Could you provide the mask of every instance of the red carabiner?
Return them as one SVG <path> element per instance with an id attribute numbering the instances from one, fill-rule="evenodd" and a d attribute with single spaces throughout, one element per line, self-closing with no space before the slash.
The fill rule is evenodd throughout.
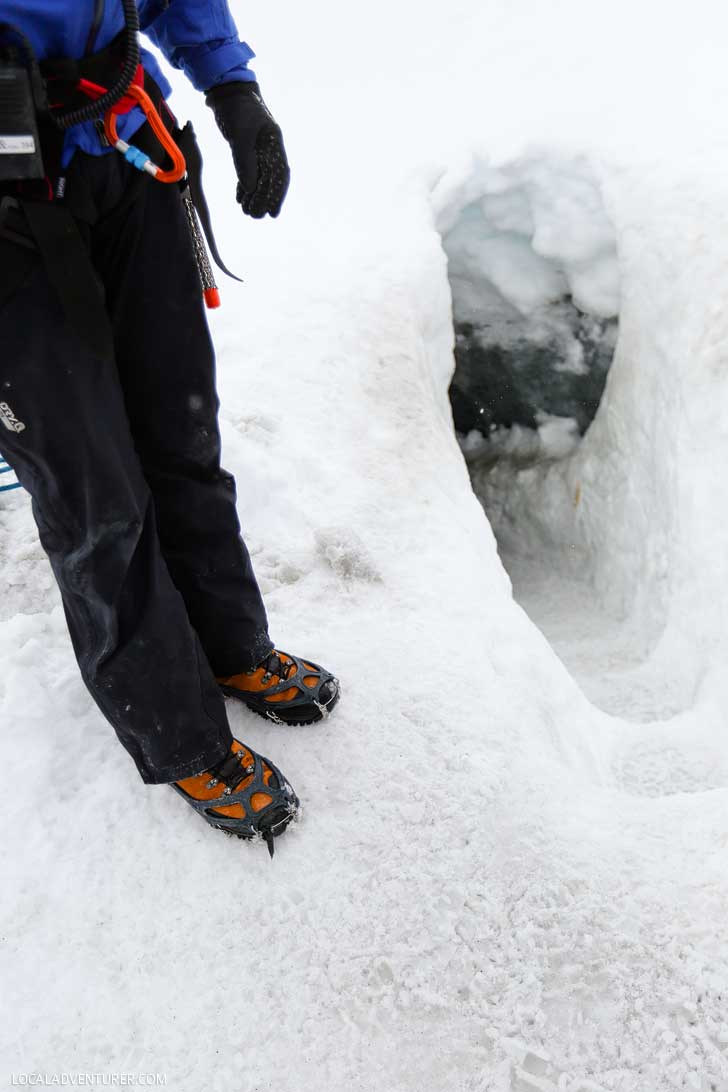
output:
<path id="1" fill-rule="evenodd" d="M 171 183 L 179 181 L 186 173 L 186 163 L 183 154 L 171 137 L 151 99 L 142 86 L 143 78 L 143 68 L 139 66 L 133 82 L 122 99 L 107 112 L 104 118 L 104 129 L 106 137 L 112 147 L 126 153 L 128 144 L 119 138 L 116 126 L 116 115 L 129 112 L 136 103 L 141 107 L 159 142 L 172 160 L 172 168 L 165 170 L 150 161 L 145 168 L 158 182 Z M 92 99 L 97 99 L 106 93 L 106 88 L 82 78 L 78 83 L 78 89 Z"/>
<path id="2" fill-rule="evenodd" d="M 170 135 L 163 122 L 150 97 L 142 87 L 133 83 L 126 93 L 140 105 L 158 140 L 173 162 L 172 168 L 165 170 L 152 163 L 153 175 L 157 181 L 167 183 L 178 182 L 186 173 L 186 162 L 183 154 Z M 117 107 L 113 107 L 104 117 L 104 129 L 107 139 L 114 148 L 120 144 L 116 126 Z"/>

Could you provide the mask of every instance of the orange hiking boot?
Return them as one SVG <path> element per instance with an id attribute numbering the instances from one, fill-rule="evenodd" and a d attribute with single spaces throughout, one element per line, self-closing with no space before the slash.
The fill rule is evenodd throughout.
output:
<path id="1" fill-rule="evenodd" d="M 225 694 L 237 698 L 258 714 L 279 723 L 302 725 L 320 721 L 330 713 L 340 697 L 340 686 L 337 678 L 315 663 L 274 649 L 254 670 L 218 679 L 218 683 Z"/>
<path id="2" fill-rule="evenodd" d="M 274 841 L 298 814 L 299 802 L 291 786 L 274 764 L 256 753 L 238 740 L 234 740 L 226 758 L 211 769 L 175 783 L 171 786 L 213 827 L 245 839 L 261 838 L 266 842 L 271 858 L 274 852 Z"/>

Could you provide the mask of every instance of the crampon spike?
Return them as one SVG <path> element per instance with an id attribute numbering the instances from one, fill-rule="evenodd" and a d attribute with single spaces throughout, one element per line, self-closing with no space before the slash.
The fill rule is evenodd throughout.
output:
<path id="1" fill-rule="evenodd" d="M 267 845 L 268 850 L 271 860 L 274 856 L 275 848 L 274 837 L 271 831 L 266 831 L 261 834 Z"/>

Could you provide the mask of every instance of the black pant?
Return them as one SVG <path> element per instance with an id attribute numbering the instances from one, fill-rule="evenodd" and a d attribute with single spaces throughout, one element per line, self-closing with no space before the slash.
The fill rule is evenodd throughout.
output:
<path id="1" fill-rule="evenodd" d="M 0 449 L 32 497 L 35 519 L 59 586 L 76 655 L 86 685 L 148 783 L 169 782 L 199 772 L 224 756 L 231 740 L 223 699 L 214 679 L 254 667 L 271 648 L 265 612 L 236 516 L 234 480 L 221 467 L 213 352 L 206 323 L 196 266 L 178 188 L 140 175 L 115 153 L 98 158 L 77 154 L 68 177 L 68 195 L 87 210 L 81 230 L 103 290 L 113 330 L 114 353 L 96 356 L 69 322 L 39 254 L 0 237 Z"/>

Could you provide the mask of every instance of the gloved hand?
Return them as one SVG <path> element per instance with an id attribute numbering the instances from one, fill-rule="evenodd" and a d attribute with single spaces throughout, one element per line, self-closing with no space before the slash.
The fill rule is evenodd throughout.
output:
<path id="1" fill-rule="evenodd" d="M 206 93 L 206 102 L 213 110 L 219 129 L 231 147 L 238 178 L 237 199 L 245 213 L 257 219 L 263 218 L 267 213 L 274 217 L 278 216 L 289 185 L 290 172 L 281 132 L 263 100 L 257 82 L 238 82 L 217 85 Z"/>

